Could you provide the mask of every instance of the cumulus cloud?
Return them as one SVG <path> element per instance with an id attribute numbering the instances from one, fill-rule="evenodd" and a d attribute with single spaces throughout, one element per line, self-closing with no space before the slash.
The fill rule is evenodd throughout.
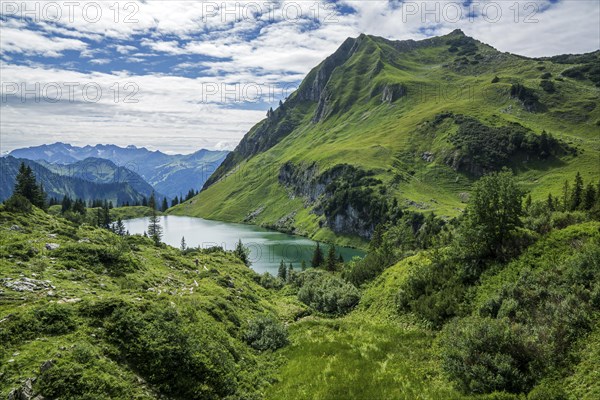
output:
<path id="1" fill-rule="evenodd" d="M 295 86 L 308 71 L 336 49 L 346 38 L 365 33 L 396 40 L 415 39 L 444 34 L 458 28 L 470 35 L 501 50 L 533 57 L 594 51 L 600 47 L 600 3 L 596 1 L 568 1 L 532 0 L 511 2 L 499 1 L 361 1 L 341 0 L 336 2 L 286 1 L 266 2 L 156 1 L 134 2 L 111 2 L 80 2 L 68 13 L 63 9 L 61 19 L 50 13 L 29 17 L 19 16 L 19 11 L 2 9 L 0 45 L 3 62 L 1 69 L 3 82 L 41 84 L 73 82 L 99 84 L 105 97 L 92 103 L 77 90 L 72 101 L 43 102 L 19 101 L 17 96 L 7 96 L 3 106 L 1 127 L 3 149 L 37 141 L 50 142 L 58 139 L 80 144 L 96 141 L 155 146 L 164 150 L 192 152 L 200 147 L 231 148 L 252 125 L 260 120 L 271 103 L 289 93 L 284 91 Z M 241 95 L 244 90 L 257 85 L 263 92 L 257 102 Z M 61 60 L 66 51 L 79 51 L 80 60 Z M 112 66 L 124 67 L 119 62 L 133 64 L 130 71 L 109 71 Z M 126 103 L 122 100 L 136 88 L 135 102 Z M 116 85 L 119 101 L 113 99 Z M 47 57 L 46 64 L 38 57 Z M 138 85 L 124 88 L 127 83 Z"/>

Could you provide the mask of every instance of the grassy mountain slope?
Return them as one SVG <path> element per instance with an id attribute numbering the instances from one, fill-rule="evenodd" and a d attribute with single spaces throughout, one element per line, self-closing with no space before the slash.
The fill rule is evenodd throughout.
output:
<path id="1" fill-rule="evenodd" d="M 346 41 L 339 50 L 309 73 L 297 91 L 280 107 L 253 128 L 210 179 L 199 196 L 173 209 L 172 213 L 232 221 L 243 221 L 282 229 L 319 239 L 359 245 L 369 236 L 377 222 L 376 218 L 360 225 L 369 212 L 369 204 L 396 199 L 400 206 L 454 216 L 462 210 L 473 180 L 483 173 L 505 166 L 512 168 L 525 188 L 531 191 L 534 199 L 545 197 L 549 191 L 557 192 L 565 178 L 572 179 L 579 170 L 587 182 L 599 178 L 600 141 L 598 137 L 600 118 L 598 76 L 594 71 L 600 52 L 588 55 L 537 60 L 500 52 L 455 30 L 449 35 L 425 40 L 396 42 L 365 35 Z M 346 189 L 347 199 L 335 199 L 336 188 L 327 188 L 333 183 Z M 357 173 L 368 176 L 366 183 L 355 184 Z M 550 135 L 550 145 L 540 136 L 544 131 Z"/>
<path id="2" fill-rule="evenodd" d="M 600 390 L 598 379 L 598 353 L 600 349 L 597 304 L 595 311 L 578 321 L 590 326 L 569 353 L 567 364 L 555 363 L 551 371 L 536 371 L 548 374 L 529 395 L 496 394 L 467 396 L 457 391 L 446 379 L 441 360 L 439 331 L 432 330 L 415 315 L 398 312 L 397 295 L 411 274 L 423 269 L 431 263 L 432 253 L 422 252 L 399 262 L 384 271 L 376 280 L 364 288 L 358 309 L 345 317 L 333 320 L 309 319 L 298 322 L 290 327 L 291 344 L 282 350 L 283 355 L 290 360 L 280 369 L 281 379 L 269 389 L 267 397 L 274 399 L 334 399 L 345 398 L 362 399 L 369 398 L 406 399 L 596 399 Z M 550 335 L 564 334 L 556 320 L 572 318 L 571 329 L 581 315 L 579 310 L 564 311 L 561 307 L 573 299 L 556 289 L 562 285 L 568 292 L 569 279 L 579 279 L 579 285 L 597 285 L 598 280 L 582 274 L 582 264 L 594 271 L 598 264 L 598 259 L 586 258 L 586 253 L 597 255 L 600 236 L 600 223 L 589 222 L 553 232 L 504 268 L 490 270 L 473 289 L 470 307 L 475 316 L 513 287 L 520 303 L 515 310 L 513 303 L 506 301 L 500 309 L 513 308 L 513 313 L 526 315 L 530 324 L 537 324 L 538 339 L 531 344 L 537 351 L 555 354 L 546 341 Z M 550 311 L 544 301 L 562 303 L 558 308 L 567 314 L 559 317 L 546 315 Z M 500 360 L 491 360 L 491 364 L 501 369 Z M 563 393 L 547 391 L 556 387 L 564 389 Z M 547 283 L 543 276 L 551 276 L 554 284 Z M 532 285 L 536 276 L 540 278 L 538 287 Z M 453 336 L 452 341 L 459 345 L 460 339 Z M 547 326 L 542 321 L 546 318 L 552 319 Z M 476 353 L 470 362 L 478 362 Z M 468 359 L 462 366 L 468 367 Z"/>
<path id="3" fill-rule="evenodd" d="M 106 230 L 84 225 L 78 226 L 36 210 L 30 215 L 9 214 L 0 208 L 0 340 L 0 396 L 6 398 L 11 390 L 25 387 L 27 379 L 32 378 L 34 391 L 50 398 L 102 398 L 143 399 L 164 396 L 171 398 L 247 398 L 261 395 L 277 362 L 272 353 L 260 354 L 245 343 L 243 336 L 250 321 L 258 316 L 268 314 L 277 315 L 275 310 L 302 309 L 292 300 L 284 307 L 276 294 L 263 288 L 255 282 L 255 273 L 230 254 L 219 251 L 198 252 L 185 255 L 175 248 L 156 248 L 149 239 L 140 236 L 120 237 Z"/>
<path id="4" fill-rule="evenodd" d="M 86 180 L 76 176 L 65 176 L 54 172 L 39 163 L 26 159 L 17 159 L 11 156 L 0 158 L 0 200 L 5 200 L 11 196 L 14 187 L 20 164 L 23 162 L 32 168 L 39 182 L 43 184 L 45 191 L 49 197 L 53 197 L 60 200 L 66 195 L 74 199 L 80 198 L 86 200 L 96 199 L 112 201 L 115 205 L 127 202 L 132 203 L 141 202 L 145 195 L 133 188 L 131 184 L 127 182 L 116 180 L 110 183 L 99 183 Z"/>

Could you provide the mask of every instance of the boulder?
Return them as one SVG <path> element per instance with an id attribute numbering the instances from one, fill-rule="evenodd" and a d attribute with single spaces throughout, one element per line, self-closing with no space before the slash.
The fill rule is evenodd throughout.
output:
<path id="1" fill-rule="evenodd" d="M 59 244 L 55 243 L 46 243 L 45 246 L 46 249 L 51 251 L 54 250 L 58 249 L 60 246 Z"/>

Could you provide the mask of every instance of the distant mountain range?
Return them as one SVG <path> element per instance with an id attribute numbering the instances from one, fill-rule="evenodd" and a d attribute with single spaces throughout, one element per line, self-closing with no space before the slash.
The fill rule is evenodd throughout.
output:
<path id="1" fill-rule="evenodd" d="M 79 147 L 59 142 L 52 144 L 13 150 L 9 156 L 37 161 L 50 170 L 60 175 L 80 178 L 99 183 L 120 183 L 127 182 L 140 193 L 147 193 L 148 185 L 158 193 L 171 199 L 177 196 L 185 196 L 190 189 L 199 190 L 210 176 L 220 165 L 227 155 L 229 151 L 212 151 L 203 149 L 188 155 L 171 155 L 134 146 L 121 147 L 114 145 L 100 145 Z"/>
<path id="2" fill-rule="evenodd" d="M 31 167 L 35 174 L 38 181 L 42 183 L 49 198 L 56 198 L 60 200 L 66 195 L 72 198 L 81 198 L 86 200 L 95 199 L 111 201 L 116 205 L 140 202 L 151 193 L 152 189 L 148 184 L 146 188 L 139 184 L 135 185 L 143 192 L 137 191 L 131 183 L 117 180 L 104 183 L 87 180 L 73 175 L 69 176 L 58 174 L 45 166 L 35 161 L 8 156 L 0 158 L 0 201 L 6 200 L 13 192 L 16 178 L 21 162 Z"/>

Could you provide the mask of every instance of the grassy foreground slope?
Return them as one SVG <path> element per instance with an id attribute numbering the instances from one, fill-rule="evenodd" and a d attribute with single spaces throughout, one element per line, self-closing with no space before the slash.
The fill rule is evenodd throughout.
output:
<path id="1" fill-rule="evenodd" d="M 336 191 L 326 189 L 329 184 L 358 186 L 389 202 L 395 199 L 401 207 L 454 216 L 462 210 L 473 181 L 482 174 L 506 166 L 513 169 L 524 188 L 531 191 L 534 200 L 558 192 L 565 178 L 571 180 L 579 170 L 586 181 L 598 180 L 600 113 L 597 65 L 599 52 L 581 56 L 532 59 L 501 52 L 456 31 L 448 35 L 417 42 L 411 41 L 397 42 L 366 35 L 347 40 L 340 49 L 309 73 L 297 91 L 251 130 L 210 179 L 199 196 L 174 208 L 173 213 L 223 220 L 253 223 L 293 232 L 319 239 L 358 244 L 349 236 L 368 238 L 378 220 L 358 229 L 347 228 L 358 223 L 351 217 L 364 206 L 350 194 L 347 199 L 334 199 Z M 372 179 L 367 183 L 356 183 L 334 167 L 344 165 L 355 167 L 345 174 L 365 173 Z M 544 131 L 551 136 L 553 145 L 540 144 Z M 361 191 L 356 197 L 367 198 Z"/>
<path id="2" fill-rule="evenodd" d="M 463 311 L 464 317 L 456 320 L 458 326 L 466 325 L 471 314 L 477 318 L 485 307 L 515 289 L 517 306 L 512 298 L 501 306 L 501 310 L 513 307 L 503 318 L 517 319 L 525 315 L 528 323 L 536 327 L 536 340 L 530 342 L 528 351 L 547 353 L 550 358 L 558 353 L 551 339 L 556 335 L 566 337 L 582 327 L 586 333 L 581 335 L 563 363 L 554 361 L 549 370 L 537 365 L 531 372 L 542 377 L 529 393 L 517 394 L 502 392 L 466 395 L 456 390 L 456 386 L 449 383 L 443 367 L 444 349 L 441 343 L 445 334 L 432 328 L 415 314 L 399 312 L 396 297 L 411 275 L 427 268 L 435 255 L 423 252 L 403 260 L 386 270 L 364 289 L 359 307 L 346 317 L 330 320 L 307 318 L 290 327 L 290 345 L 281 352 L 289 360 L 281 369 L 280 380 L 267 391 L 267 397 L 275 399 L 424 399 L 589 400 L 598 398 L 600 387 L 598 376 L 600 343 L 598 339 L 599 330 L 598 291 L 594 292 L 595 311 L 590 314 L 565 292 L 582 290 L 584 286 L 598 287 L 598 274 L 590 272 L 597 270 L 600 247 L 600 222 L 589 222 L 553 232 L 503 268 L 489 270 L 473 289 Z M 487 350 L 485 346 L 461 364 L 467 371 L 471 364 L 481 364 Z M 502 370 L 501 358 L 490 360 L 490 369 Z M 459 346 L 461 338 L 452 335 L 451 342 Z M 517 333 L 521 328 L 516 323 L 511 329 Z M 543 276 L 551 278 L 554 283 L 547 283 Z M 486 347 L 493 348 L 494 342 L 487 342 Z M 565 312 L 561 317 L 552 312 Z M 559 305 L 547 307 L 555 301 Z M 566 308 L 571 301 L 573 309 Z M 578 280 L 580 286 L 572 284 Z"/>
<path id="3" fill-rule="evenodd" d="M 286 316 L 285 309 L 296 310 L 295 301 L 281 308 L 275 294 L 255 283 L 256 274 L 231 254 L 216 250 L 183 254 L 178 249 L 154 246 L 150 239 L 139 236 L 120 237 L 106 230 L 86 225 L 78 226 L 35 209 L 32 214 L 13 214 L 0 209 L 0 383 L 0 397 L 6 398 L 11 390 L 27 390 L 28 385 L 47 398 L 67 398 L 90 399 L 113 398 L 123 399 L 168 397 L 173 398 L 259 398 L 269 382 L 275 360 L 271 353 L 263 355 L 248 346 L 243 336 L 252 320 L 261 315 Z"/>

